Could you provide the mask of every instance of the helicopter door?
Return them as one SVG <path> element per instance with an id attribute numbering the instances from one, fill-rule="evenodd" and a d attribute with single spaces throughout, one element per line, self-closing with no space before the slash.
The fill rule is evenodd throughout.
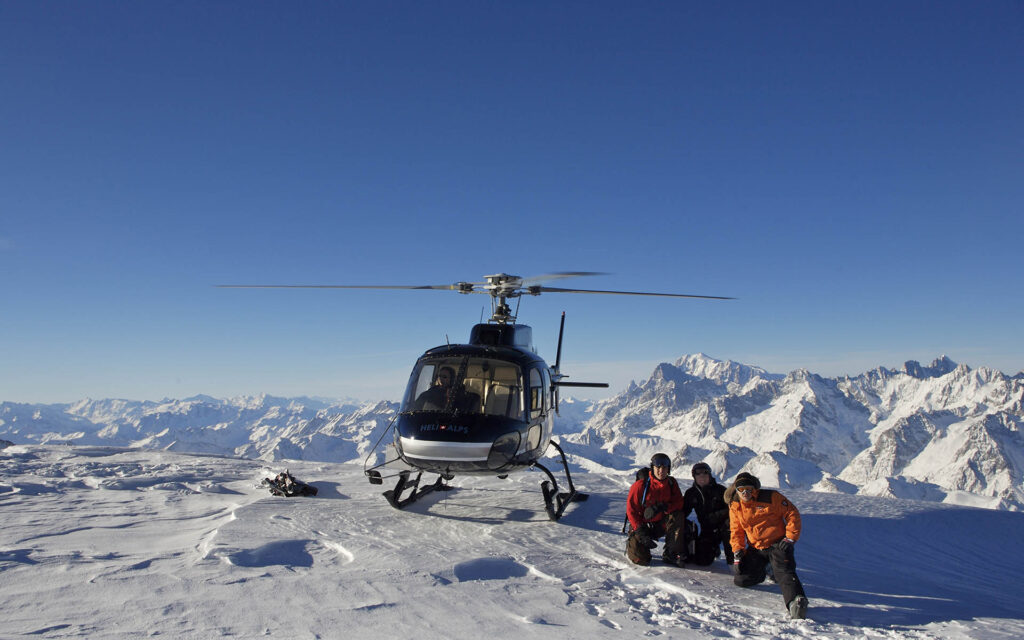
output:
<path id="1" fill-rule="evenodd" d="M 546 408 L 544 398 L 546 389 L 539 369 L 534 368 L 529 370 L 529 379 L 530 389 L 529 393 L 530 403 L 530 421 L 535 420 L 544 416 L 546 412 Z"/>
<path id="2" fill-rule="evenodd" d="M 542 381 L 542 391 L 544 412 L 546 414 L 553 408 L 551 391 L 552 387 L 550 374 L 547 368 L 541 369 Z"/>
<path id="3" fill-rule="evenodd" d="M 533 451 L 545 446 L 553 430 L 553 409 L 551 389 L 552 383 L 549 372 L 546 368 L 535 368 L 529 370 L 529 413 L 531 425 L 527 435 L 527 450 Z"/>

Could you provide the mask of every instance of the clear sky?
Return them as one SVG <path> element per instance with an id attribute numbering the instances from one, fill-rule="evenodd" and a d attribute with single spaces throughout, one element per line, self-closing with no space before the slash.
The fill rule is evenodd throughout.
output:
<path id="1" fill-rule="evenodd" d="M 217 283 L 342 284 L 445 284 L 499 272 L 527 276 L 558 271 L 602 271 L 612 275 L 559 281 L 558 285 L 736 296 L 725 302 L 553 294 L 523 300 L 519 319 L 533 325 L 540 354 L 553 360 L 560 311 L 568 312 L 562 369 L 574 379 L 611 381 L 613 392 L 664 362 L 696 351 L 784 372 L 803 367 L 830 377 L 947 354 L 956 361 L 1015 373 L 1024 367 L 1021 239 L 1024 235 L 1024 6 L 1021 2 L 319 2 L 18 2 L 0 1 L 0 400 L 46 403 L 108 397 L 139 399 L 260 393 L 398 399 L 416 356 L 432 345 L 466 340 L 488 298 L 444 292 L 227 290 Z"/>

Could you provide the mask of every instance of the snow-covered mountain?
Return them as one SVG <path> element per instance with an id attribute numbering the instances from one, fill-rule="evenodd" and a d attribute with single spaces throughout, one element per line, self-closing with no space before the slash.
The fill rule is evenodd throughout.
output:
<path id="1" fill-rule="evenodd" d="M 156 402 L 142 402 L 114 399 L 81 401 L 68 405 L 32 405 L 7 402 L 0 404 L 0 434 L 13 441 L 25 443 L 73 443 L 79 445 L 109 445 L 235 456 L 268 460 L 286 459 L 348 462 L 364 456 L 373 443 L 371 435 L 389 421 L 397 409 L 397 404 L 385 402 L 361 405 L 306 398 L 284 398 L 260 395 L 221 399 L 204 396 Z"/>
<path id="2" fill-rule="evenodd" d="M 631 384 L 617 396 L 595 403 L 570 399 L 562 400 L 557 432 L 576 467 L 626 473 L 660 450 L 672 455 L 683 478 L 687 467 L 700 460 L 709 461 L 717 478 L 728 480 L 744 469 L 757 474 L 766 486 L 937 501 L 1011 510 L 1024 510 L 1024 378 L 984 368 L 972 369 L 943 357 L 926 366 L 910 360 L 899 370 L 878 368 L 855 377 L 825 378 L 801 369 L 782 376 L 756 367 L 696 354 L 658 365 L 649 380 Z M 396 403 L 365 404 L 261 395 L 220 400 L 206 396 L 156 402 L 85 400 L 69 405 L 0 404 L 0 437 L 16 443 L 73 443 L 83 445 L 110 445 L 277 460 L 284 459 L 335 462 L 362 460 L 397 409 Z"/>
<path id="3" fill-rule="evenodd" d="M 769 486 L 931 500 L 1018 510 L 1024 506 L 1024 439 L 1020 433 L 1024 417 L 1024 386 L 1021 379 L 984 368 L 973 370 L 942 356 L 926 367 L 909 360 L 901 370 L 876 369 L 855 377 L 825 378 L 801 369 L 782 377 L 739 363 L 719 361 L 701 354 L 658 365 L 650 379 L 596 405 L 578 432 L 565 435 L 572 453 L 610 467 L 642 464 L 654 451 L 666 451 L 682 466 L 706 459 L 719 478 L 730 478 L 743 469 L 755 473 Z"/>

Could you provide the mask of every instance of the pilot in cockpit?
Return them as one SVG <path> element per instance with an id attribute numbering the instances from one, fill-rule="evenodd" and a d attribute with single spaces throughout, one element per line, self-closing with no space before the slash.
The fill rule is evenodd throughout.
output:
<path id="1" fill-rule="evenodd" d="M 480 396 L 474 392 L 466 390 L 463 385 L 455 383 L 455 372 L 453 368 L 448 366 L 441 366 L 433 385 L 416 398 L 416 410 L 435 411 L 450 411 L 464 413 L 474 413 L 479 412 L 480 404 Z"/>

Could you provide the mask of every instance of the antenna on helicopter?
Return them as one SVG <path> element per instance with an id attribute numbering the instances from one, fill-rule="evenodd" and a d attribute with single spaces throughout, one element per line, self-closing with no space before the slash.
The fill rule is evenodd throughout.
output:
<path id="1" fill-rule="evenodd" d="M 554 399 L 554 403 L 556 414 L 560 416 L 560 396 L 558 383 L 563 376 L 560 372 L 560 366 L 565 320 L 565 311 L 563 310 L 561 314 L 560 326 L 556 354 L 556 361 L 552 371 L 552 383 Z"/>

